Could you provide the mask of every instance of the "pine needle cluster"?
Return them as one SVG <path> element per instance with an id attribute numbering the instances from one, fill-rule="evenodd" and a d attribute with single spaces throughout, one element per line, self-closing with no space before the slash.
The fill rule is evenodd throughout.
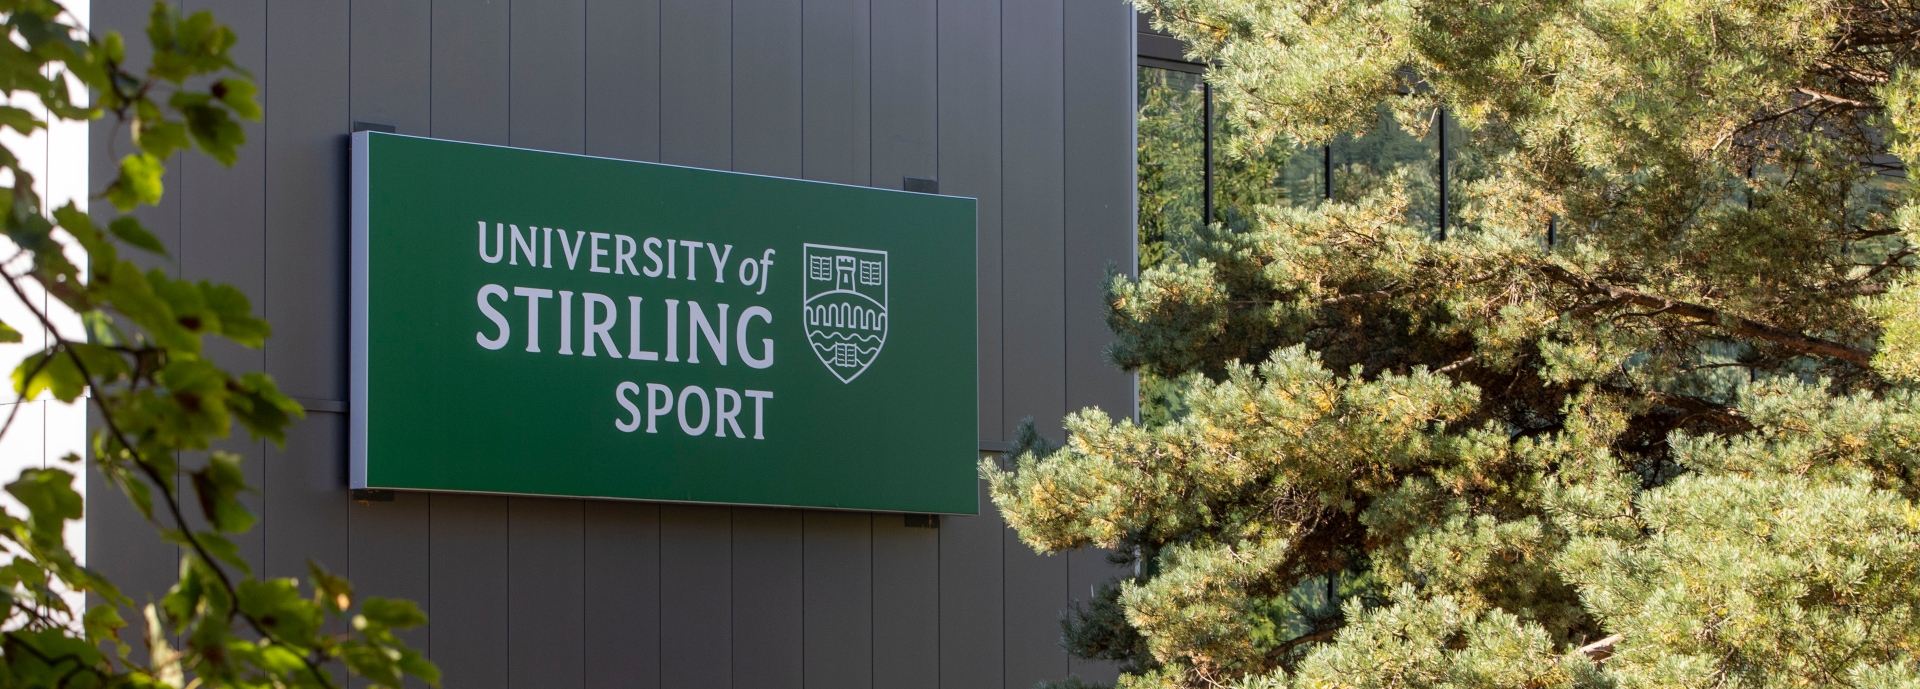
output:
<path id="1" fill-rule="evenodd" d="M 1908 167 L 1920 161 L 1920 7 L 1911 0 L 1142 0 L 1157 24 L 1190 45 L 1235 133 L 1229 147 L 1242 156 L 1307 147 L 1380 126 L 1381 110 L 1417 136 L 1447 111 L 1475 151 L 1474 175 L 1458 182 L 1452 231 L 1441 236 L 1413 210 L 1419 186 L 1402 175 L 1338 200 L 1262 206 L 1244 220 L 1174 235 L 1156 264 L 1107 286 L 1115 362 L 1180 386 L 1179 413 L 1147 426 L 1093 409 L 1070 416 L 1060 448 L 1035 444 L 1009 467 L 982 463 L 996 503 L 1025 541 L 1040 552 L 1106 547 L 1135 569 L 1063 619 L 1069 651 L 1125 663 L 1121 686 L 1133 689 L 1331 687 L 1920 687 L 1920 274 L 1920 206 Z"/>

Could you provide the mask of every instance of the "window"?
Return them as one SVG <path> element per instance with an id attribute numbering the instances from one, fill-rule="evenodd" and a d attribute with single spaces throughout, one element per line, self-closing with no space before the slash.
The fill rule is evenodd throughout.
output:
<path id="1" fill-rule="evenodd" d="M 1153 31 L 1142 16 L 1138 31 L 1136 124 L 1139 269 L 1143 272 L 1178 258 L 1186 238 L 1214 224 L 1237 231 L 1254 227 L 1256 206 L 1316 204 L 1329 200 L 1348 201 L 1363 197 L 1399 177 L 1410 195 L 1409 224 L 1427 229 L 1443 240 L 1449 231 L 1450 199 L 1458 195 L 1463 175 L 1471 177 L 1479 163 L 1472 150 L 1454 144 L 1464 139 L 1451 119 L 1440 115 L 1444 127 L 1427 127 L 1427 135 L 1416 137 L 1396 122 L 1389 108 L 1382 104 L 1374 128 L 1319 146 L 1300 148 L 1284 145 L 1231 157 L 1222 142 L 1233 140 L 1235 124 L 1221 112 L 1204 77 L 1206 66 L 1186 61 L 1179 41 Z M 1173 382 L 1143 374 L 1139 380 L 1139 412 L 1142 422 L 1155 426 L 1177 417 L 1185 407 Z"/>
<path id="2" fill-rule="evenodd" d="M 1444 238 L 1451 218 L 1450 200 L 1460 195 L 1460 177 L 1477 172 L 1477 158 L 1460 144 L 1458 125 L 1442 114 L 1443 127 L 1428 126 L 1425 136 L 1416 137 L 1398 124 L 1385 104 L 1380 108 L 1376 126 L 1324 145 L 1299 150 L 1287 145 L 1237 156 L 1226 155 L 1223 143 L 1234 138 L 1234 122 L 1222 112 L 1204 78 L 1206 65 L 1187 61 L 1180 41 L 1152 30 L 1143 14 L 1138 23 L 1137 129 L 1140 269 L 1148 269 L 1166 260 L 1169 251 L 1177 250 L 1180 234 L 1217 222 L 1231 229 L 1250 229 L 1255 206 L 1316 203 L 1325 199 L 1352 200 L 1378 189 L 1394 176 L 1402 176 L 1412 199 L 1408 220 Z"/>

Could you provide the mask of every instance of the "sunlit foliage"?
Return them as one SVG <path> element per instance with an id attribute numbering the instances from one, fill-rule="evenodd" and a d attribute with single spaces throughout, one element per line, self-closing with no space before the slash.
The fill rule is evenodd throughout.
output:
<path id="1" fill-rule="evenodd" d="M 1064 618 L 1069 651 L 1122 662 L 1126 687 L 1587 687 L 1920 685 L 1920 392 L 1919 208 L 1907 167 L 1920 159 L 1920 6 L 1897 0 L 1144 0 L 1159 26 L 1190 44 L 1232 129 L 1230 151 L 1295 150 L 1404 130 L 1402 141 L 1427 141 L 1442 109 L 1457 123 L 1453 214 L 1444 238 L 1433 227 L 1431 166 L 1380 164 L 1336 184 L 1334 199 L 1313 202 L 1277 193 L 1242 224 L 1208 224 L 1166 252 L 1171 258 L 1108 285 L 1114 361 L 1175 387 L 1162 395 L 1182 402 L 1144 426 L 1094 409 L 1070 417 L 1062 447 L 1030 439 L 1012 466 L 982 465 L 1006 519 L 1038 551 L 1107 547 L 1136 569 Z"/>
<path id="2" fill-rule="evenodd" d="M 231 537 L 249 531 L 255 520 L 239 499 L 248 489 L 241 455 L 208 449 L 238 425 L 255 437 L 279 442 L 303 410 L 262 373 L 233 374 L 216 365 L 204 352 L 209 336 L 257 349 L 271 332 L 238 288 L 174 278 L 152 265 L 167 249 L 130 211 L 161 203 L 166 162 L 179 154 L 203 153 L 231 165 L 246 137 L 238 121 L 261 118 L 255 86 L 228 53 L 239 37 L 204 11 L 184 16 L 165 3 L 155 3 L 145 37 L 152 48 L 130 56 L 121 34 L 92 34 L 58 3 L 48 0 L 0 0 L 0 18 L 11 41 L 0 41 L 0 81 L 13 105 L 0 106 L 0 124 L 25 136 L 51 122 L 109 119 L 130 133 L 131 149 L 120 156 L 116 176 L 99 194 L 122 214 L 97 220 L 76 203 L 44 209 L 31 173 L 12 152 L 0 149 L 0 165 L 11 185 L 0 189 L 0 223 L 18 255 L 7 257 L 0 298 L 12 299 L 35 323 L 0 324 L 0 342 L 22 342 L 22 327 L 48 333 L 49 343 L 13 370 L 11 384 L 19 399 L 50 398 L 92 406 L 91 456 L 65 456 L 62 467 L 26 470 L 5 488 L 23 509 L 0 512 L 0 534 L 10 557 L 0 568 L 0 593 L 8 607 L 0 633 L 0 687 L 342 687 L 342 668 L 374 685 L 398 688 L 405 676 L 438 683 L 436 668 L 393 633 L 426 622 L 412 602 L 370 598 L 356 601 L 349 582 L 310 564 L 309 580 L 256 577 Z M 123 495 L 95 494 L 94 500 L 128 499 L 155 528 L 154 537 L 181 547 L 179 579 L 159 601 L 132 600 L 94 570 L 79 566 L 65 539 L 66 527 L 85 513 L 75 474 L 94 470 Z M 84 333 L 61 328 L 40 293 L 78 317 Z M 65 593 L 85 594 L 93 607 L 71 606 Z M 6 433 L 22 404 L 14 404 L 0 433 Z M 45 107 L 45 115 L 16 105 L 32 102 Z"/>

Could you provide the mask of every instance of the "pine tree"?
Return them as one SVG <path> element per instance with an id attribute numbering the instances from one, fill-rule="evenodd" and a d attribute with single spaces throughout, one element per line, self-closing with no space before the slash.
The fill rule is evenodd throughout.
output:
<path id="1" fill-rule="evenodd" d="M 1124 687 L 1445 687 L 1920 686 L 1920 278 L 1920 205 L 1906 167 L 1920 160 L 1920 7 L 1911 0 L 1143 0 L 1158 26 L 1186 41 L 1203 62 L 1240 154 L 1310 146 L 1379 127 L 1380 108 L 1417 137 L 1450 115 L 1474 152 L 1471 174 L 1457 181 L 1449 233 L 1424 220 L 1417 174 L 1388 175 L 1333 201 L 1263 205 L 1237 226 L 1216 224 L 1178 235 L 1159 264 L 1108 285 L 1113 360 L 1126 368 L 1180 383 L 1177 417 L 1148 427 L 1091 408 L 1068 418 L 1064 446 L 1031 443 L 1009 470 L 983 462 L 996 504 L 1025 541 L 1041 553 L 1103 546 L 1137 571 L 1065 617 L 1064 643 L 1078 656 L 1122 661 Z"/>

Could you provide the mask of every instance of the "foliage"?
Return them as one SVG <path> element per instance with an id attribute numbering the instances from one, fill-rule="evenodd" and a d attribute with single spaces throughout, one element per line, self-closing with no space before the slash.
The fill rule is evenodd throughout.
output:
<path id="1" fill-rule="evenodd" d="M 1089 409 L 1068 418 L 1064 446 L 1034 445 L 1009 470 L 983 463 L 996 503 L 1026 542 L 1042 552 L 1104 546 L 1137 571 L 1063 619 L 1070 651 L 1124 662 L 1123 687 L 1362 687 L 1920 686 L 1920 282 L 1920 208 L 1906 167 L 1920 160 L 1920 5 L 1897 0 L 1145 0 L 1158 25 L 1187 42 L 1202 62 L 1238 153 L 1385 138 L 1360 160 L 1414 160 L 1441 107 L 1456 120 L 1452 232 L 1432 232 L 1430 166 L 1340 166 L 1333 201 L 1265 201 L 1248 224 L 1198 227 L 1164 261 L 1108 285 L 1114 360 L 1177 388 L 1154 393 L 1181 403 L 1144 426 Z"/>
<path id="2" fill-rule="evenodd" d="M 399 687 L 403 674 L 437 683 L 436 668 L 396 638 L 393 631 L 425 623 L 411 602 L 368 598 L 356 607 L 349 583 L 312 565 L 305 592 L 296 579 L 257 579 L 230 537 L 249 530 L 254 518 L 237 498 L 247 490 L 240 455 L 204 451 L 237 423 L 255 437 L 283 442 L 285 428 L 303 412 L 262 373 L 227 373 L 202 350 L 209 335 L 256 348 L 270 335 L 267 323 L 253 315 L 247 297 L 229 285 L 181 280 L 122 256 L 123 249 L 163 257 L 166 247 L 131 214 L 101 224 L 74 203 L 46 210 L 33 188 L 33 176 L 10 151 L 0 150 L 0 165 L 11 178 L 0 201 L 6 236 L 21 252 L 7 262 L 6 289 L 49 335 L 49 344 L 13 371 L 13 391 L 28 400 L 46 394 L 68 404 L 85 397 L 101 430 L 92 438 L 91 467 L 132 501 L 165 541 L 182 546 L 179 578 L 161 600 L 138 607 L 98 573 L 79 565 L 64 539 L 64 527 L 84 513 L 73 481 L 84 460 L 68 455 L 65 468 L 29 469 L 5 488 L 25 510 L 0 514 L 0 534 L 14 557 L 0 568 L 0 589 L 10 607 L 0 637 L 0 685 L 11 687 L 337 687 L 328 666 L 337 664 L 379 686 Z M 121 157 L 117 175 L 101 194 L 122 213 L 161 202 L 166 159 L 196 149 L 230 165 L 246 137 L 238 121 L 261 118 L 254 85 L 228 55 L 237 37 L 205 11 L 183 17 L 166 3 L 155 3 L 146 34 L 153 50 L 144 67 L 134 67 L 120 34 L 91 35 L 52 0 L 0 0 L 0 16 L 14 40 L 0 43 L 0 80 L 14 105 L 0 107 L 0 123 L 24 135 L 46 127 L 49 119 L 84 121 L 110 116 L 128 128 L 135 150 Z M 45 293 L 80 317 L 85 336 L 62 331 L 38 294 Z M 129 634 L 145 643 L 138 654 L 121 639 L 122 609 L 142 612 Z M 62 592 L 84 593 L 96 604 L 84 610 L 70 607 Z M 21 325 L 0 325 L 0 341 L 22 342 Z M 49 118 L 16 105 L 37 99 Z M 181 453 L 205 459 L 181 465 Z M 96 103 L 78 97 L 91 89 Z"/>

